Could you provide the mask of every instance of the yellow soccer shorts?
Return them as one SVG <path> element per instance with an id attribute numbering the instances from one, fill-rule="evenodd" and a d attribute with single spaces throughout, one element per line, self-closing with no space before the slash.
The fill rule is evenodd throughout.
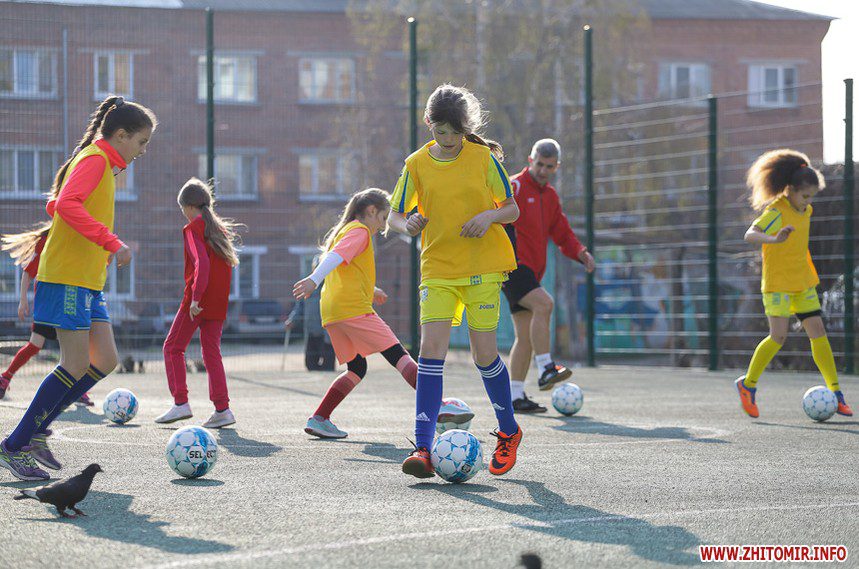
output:
<path id="1" fill-rule="evenodd" d="M 420 288 L 420 324 L 439 321 L 451 321 L 453 326 L 461 326 L 463 312 L 465 312 L 469 328 L 476 331 L 496 331 L 499 319 L 501 282 L 483 282 L 471 285 L 422 284 Z"/>
<path id="2" fill-rule="evenodd" d="M 821 307 L 816 287 L 810 287 L 804 291 L 797 293 L 771 292 L 762 292 L 765 311 L 766 316 L 789 318 L 792 314 L 803 315 L 811 313 L 815 313 L 819 315 Z"/>

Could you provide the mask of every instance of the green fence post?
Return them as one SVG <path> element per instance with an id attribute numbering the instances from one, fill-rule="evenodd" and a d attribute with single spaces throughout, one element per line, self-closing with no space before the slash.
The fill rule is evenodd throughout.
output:
<path id="1" fill-rule="evenodd" d="M 708 311 L 709 333 L 709 370 L 716 371 L 719 366 L 718 325 L 718 247 L 717 236 L 718 181 L 717 168 L 718 164 L 717 143 L 717 98 L 711 94 L 708 98 L 709 111 L 708 154 Z"/>
<path id="2" fill-rule="evenodd" d="M 206 90 L 206 121 L 207 129 L 206 134 L 207 156 L 207 179 L 212 180 L 215 176 L 215 129 L 214 106 L 214 11 L 210 8 L 206 8 L 206 73 L 207 77 Z"/>
<path id="3" fill-rule="evenodd" d="M 845 369 L 847 374 L 855 374 L 855 314 L 854 291 L 854 275 L 855 269 L 854 246 L 855 235 L 853 223 L 854 209 L 854 189 L 855 182 L 854 173 L 853 150 L 853 79 L 845 79 L 846 104 L 845 113 L 845 131 L 844 184 L 844 297 L 844 335 Z"/>
<path id="4" fill-rule="evenodd" d="M 417 114 L 418 110 L 417 65 L 417 20 L 413 17 L 408 18 L 409 32 L 409 78 L 410 148 L 411 152 L 416 152 L 418 145 L 418 129 Z M 411 354 L 416 357 L 419 351 L 420 342 L 418 297 L 419 279 L 419 259 L 418 244 L 420 235 L 411 238 L 410 263 L 410 322 Z"/>
<path id="5" fill-rule="evenodd" d="M 592 32 L 590 25 L 584 25 L 584 95 L 585 99 L 584 120 L 584 174 L 586 213 L 586 245 L 591 254 L 595 256 L 594 205 L 593 120 L 593 86 L 592 75 L 593 71 Z M 587 366 L 592 367 L 596 366 L 595 325 L 595 273 L 588 273 L 586 282 L 587 298 L 586 306 L 587 346 Z"/>

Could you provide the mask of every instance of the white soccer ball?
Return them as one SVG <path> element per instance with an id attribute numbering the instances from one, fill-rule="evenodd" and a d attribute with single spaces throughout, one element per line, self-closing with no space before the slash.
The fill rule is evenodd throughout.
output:
<path id="1" fill-rule="evenodd" d="M 200 477 L 208 473 L 216 463 L 218 454 L 217 442 L 211 433 L 203 427 L 195 426 L 189 426 L 178 429 L 169 439 L 166 449 L 166 458 L 169 466 L 178 474 L 186 478 L 195 478 Z"/>
<path id="2" fill-rule="evenodd" d="M 470 427 L 472 419 L 474 415 L 469 406 L 463 400 L 455 398 L 446 398 L 442 400 L 439 412 L 439 419 L 436 426 L 436 432 L 440 434 L 453 429 L 459 429 L 467 431 Z M 454 416 L 458 416 L 461 418 L 465 415 L 469 416 L 468 420 L 457 422 L 450 419 Z"/>
<path id="3" fill-rule="evenodd" d="M 825 421 L 833 416 L 837 409 L 837 399 L 834 393 L 826 387 L 821 385 L 810 388 L 804 394 L 802 403 L 804 412 L 812 419 L 820 422 Z"/>
<path id="4" fill-rule="evenodd" d="M 570 416 L 578 412 L 583 407 L 583 392 L 576 384 L 570 383 L 564 383 L 556 388 L 552 394 L 552 403 L 555 409 L 560 413 L 564 415 Z"/>
<path id="5" fill-rule="evenodd" d="M 436 473 L 444 480 L 454 483 L 460 483 L 472 479 L 483 467 L 483 456 L 480 442 L 475 436 L 467 431 L 459 429 L 452 429 L 444 432 L 436 438 L 432 448 L 431 461 Z"/>
<path id="6" fill-rule="evenodd" d="M 122 388 L 117 388 L 110 392 L 106 397 L 103 403 L 103 411 L 105 416 L 111 421 L 117 424 L 123 424 L 133 419 L 138 410 L 138 401 L 134 394 L 129 390 Z"/>

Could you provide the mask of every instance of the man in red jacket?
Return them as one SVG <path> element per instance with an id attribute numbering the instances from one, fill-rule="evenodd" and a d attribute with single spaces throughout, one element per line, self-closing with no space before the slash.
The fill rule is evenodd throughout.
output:
<path id="1" fill-rule="evenodd" d="M 573 374 L 570 370 L 555 363 L 550 352 L 550 322 L 555 301 L 541 286 L 540 282 L 545 273 L 548 239 L 552 239 L 564 255 L 583 264 L 588 273 L 595 269 L 595 259 L 578 240 L 561 208 L 559 197 L 549 182 L 556 172 L 560 162 L 560 146 L 554 139 L 543 139 L 535 142 L 528 160 L 529 166 L 511 178 L 512 186 L 521 216 L 507 228 L 517 255 L 518 267 L 502 287 L 510 306 L 515 330 L 515 339 L 510 355 L 511 387 L 514 411 L 520 413 L 542 413 L 548 409 L 529 398 L 524 391 L 524 384 L 533 351 L 539 375 L 538 385 L 540 390 L 548 390 L 555 384 L 565 380 Z"/>

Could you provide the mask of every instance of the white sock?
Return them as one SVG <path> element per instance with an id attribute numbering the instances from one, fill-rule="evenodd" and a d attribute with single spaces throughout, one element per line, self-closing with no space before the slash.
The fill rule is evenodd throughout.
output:
<path id="1" fill-rule="evenodd" d="M 553 363 L 552 357 L 550 353 L 541 354 L 535 355 L 535 361 L 539 372 L 541 372 L 549 365 Z"/>
<path id="2" fill-rule="evenodd" d="M 511 380 L 511 399 L 513 400 L 520 399 L 524 397 L 524 386 L 525 382 L 524 380 L 520 381 L 515 380 Z"/>

